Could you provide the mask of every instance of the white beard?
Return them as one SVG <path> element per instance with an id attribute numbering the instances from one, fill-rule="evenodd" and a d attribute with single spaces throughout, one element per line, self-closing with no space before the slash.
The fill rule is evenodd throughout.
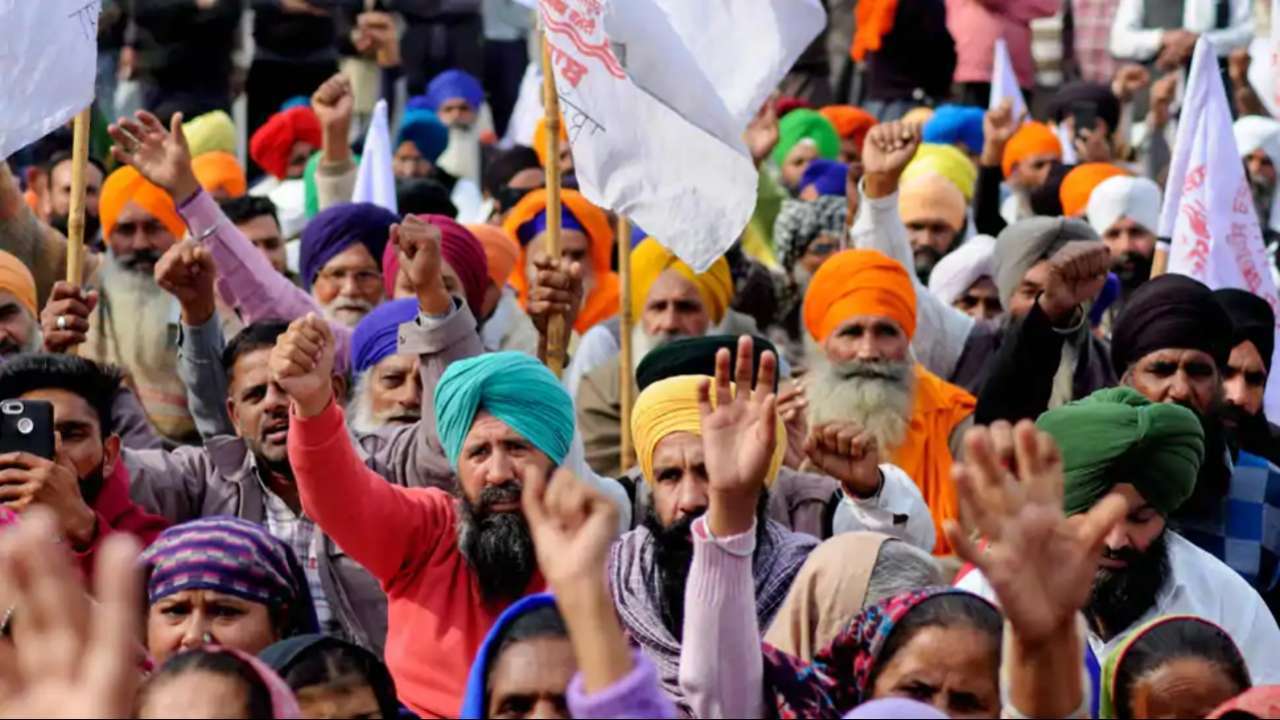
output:
<path id="1" fill-rule="evenodd" d="M 365 316 L 374 309 L 374 305 L 363 300 L 352 298 L 345 298 L 339 295 L 334 298 L 329 304 L 321 306 L 322 314 L 328 320 L 354 329 Z"/>
<path id="2" fill-rule="evenodd" d="M 436 162 L 438 166 L 456 178 L 466 178 L 478 183 L 480 178 L 480 148 L 478 123 L 468 127 L 455 126 L 449 128 L 449 143 Z"/>
<path id="3" fill-rule="evenodd" d="M 632 327 L 631 335 L 632 339 L 632 369 L 633 373 L 647 354 L 672 342 L 690 336 L 680 335 L 650 335 L 644 331 L 642 324 L 638 323 Z M 716 334 L 717 328 L 713 326 L 708 329 L 706 335 Z"/>
<path id="4" fill-rule="evenodd" d="M 854 422 L 876 438 L 881 455 L 889 455 L 902 444 L 909 429 L 914 399 L 914 363 L 910 360 L 873 363 L 854 361 L 836 364 L 831 363 L 821 348 L 806 337 L 810 369 L 806 377 L 806 392 L 810 428 L 830 422 Z"/>
<path id="5" fill-rule="evenodd" d="M 120 360 L 127 368 L 157 371 L 172 371 L 176 366 L 176 354 L 170 340 L 170 326 L 177 316 L 175 312 L 176 299 L 158 286 L 150 273 L 142 273 L 128 270 L 109 254 L 100 275 L 104 298 L 110 303 L 114 336 Z"/>
<path id="6" fill-rule="evenodd" d="M 401 426 L 403 423 L 392 419 L 407 414 L 404 408 L 395 408 L 379 413 L 375 412 L 373 406 L 373 368 L 369 368 L 356 377 L 351 399 L 347 406 L 348 424 L 351 430 L 357 435 L 371 434 L 387 427 Z"/>

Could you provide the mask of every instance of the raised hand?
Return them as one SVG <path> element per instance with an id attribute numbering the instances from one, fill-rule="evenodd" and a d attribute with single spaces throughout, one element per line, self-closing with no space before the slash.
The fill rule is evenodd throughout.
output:
<path id="1" fill-rule="evenodd" d="M 744 139 L 752 155 L 754 162 L 758 165 L 766 159 L 776 146 L 780 138 L 779 121 L 776 110 L 775 99 L 771 97 L 760 109 L 748 126 L 744 134 Z"/>
<path id="2" fill-rule="evenodd" d="M 1038 302 L 1051 321 L 1058 324 L 1070 320 L 1077 307 L 1096 298 L 1105 283 L 1110 264 L 1110 252 L 1103 241 L 1076 241 L 1067 243 L 1050 258 L 1048 278 Z"/>
<path id="3" fill-rule="evenodd" d="M 1120 67 L 1114 74 L 1111 86 L 1112 93 L 1123 103 L 1129 102 L 1139 90 L 1148 86 L 1151 81 L 1150 73 L 1144 66 L 1134 63 L 1129 63 Z"/>
<path id="4" fill-rule="evenodd" d="M 730 355 L 727 349 L 718 350 L 715 360 L 716 377 L 701 382 L 698 392 L 704 460 L 708 477 L 710 498 L 707 520 L 710 531 L 718 537 L 746 532 L 754 519 L 757 501 L 764 484 L 776 444 L 784 439 L 778 436 L 777 400 L 773 390 L 777 361 L 772 352 L 763 353 L 755 385 L 751 389 L 753 342 L 749 336 L 742 336 L 738 341 L 735 384 L 730 382 Z"/>
<path id="5" fill-rule="evenodd" d="M 564 316 L 566 327 L 572 327 L 580 308 L 584 292 L 582 268 L 580 264 L 567 259 L 544 256 L 534 260 L 536 271 L 534 284 L 530 289 L 526 311 L 541 336 L 545 336 L 550 318 L 557 315 Z"/>
<path id="6" fill-rule="evenodd" d="M 451 307 L 452 300 L 444 284 L 442 273 L 441 232 L 439 228 L 410 214 L 400 223 L 391 226 L 390 239 L 397 248 L 400 267 L 409 274 L 410 280 L 418 295 L 421 310 L 428 315 L 445 315 Z"/>
<path id="7" fill-rule="evenodd" d="M 864 183 L 868 197 L 873 199 L 887 196 L 897 191 L 900 175 L 913 158 L 922 140 L 922 128 L 920 124 L 894 121 L 874 126 L 868 134 L 863 147 Z"/>
<path id="8" fill-rule="evenodd" d="M 786 386 L 778 396 L 777 405 L 778 412 L 783 420 L 786 431 L 787 452 L 784 458 L 784 466 L 799 470 L 805 459 L 805 445 L 808 434 L 807 411 L 808 402 L 805 393 L 805 385 L 800 381 L 793 381 Z"/>
<path id="9" fill-rule="evenodd" d="M 324 130 L 348 130 L 354 110 L 354 97 L 349 79 L 341 73 L 337 73 L 320 85 L 311 97 L 311 106 Z M 347 137 L 343 134 L 344 143 Z"/>
<path id="10" fill-rule="evenodd" d="M 988 545 L 981 551 L 954 520 L 945 521 L 944 530 L 957 555 L 981 570 L 994 589 L 1006 618 L 1012 623 L 1020 642 L 1031 647 L 1071 627 L 1077 612 L 1086 605 L 1107 533 L 1122 519 L 1128 508 L 1122 497 L 1109 495 L 1086 513 L 1068 518 L 1063 515 L 1063 466 L 1060 452 L 1051 436 L 1036 429 L 1032 421 L 1024 420 L 1014 429 L 1004 422 L 969 430 L 965 437 L 964 463 L 953 463 L 952 475 L 959 497 L 962 516 L 972 521 Z"/>
<path id="11" fill-rule="evenodd" d="M 336 343 L 327 321 L 312 313 L 294 321 L 278 340 L 270 355 L 269 363 L 272 379 L 290 396 L 296 413 L 302 417 L 312 417 L 324 411 L 333 398 L 332 378 Z"/>
<path id="12" fill-rule="evenodd" d="M 126 532 L 109 536 L 96 554 L 94 577 L 96 605 L 92 610 L 66 550 L 55 542 L 57 524 L 45 509 L 37 509 L 25 515 L 19 525 L 6 531 L 0 544 L 0 583 L 15 593 L 15 612 L 22 615 L 14 627 L 14 643 L 0 651 L 0 686 L 6 690 L 0 702 L 0 717 L 92 718 L 131 717 L 140 677 L 135 648 L 141 629 L 143 582 L 137 562 L 139 546 Z"/>
<path id="13" fill-rule="evenodd" d="M 71 285 L 64 281 L 57 281 L 52 288 L 50 296 L 40 315 L 41 326 L 45 352 L 60 353 L 85 342 L 90 325 L 89 317 L 97 306 L 99 298 L 98 291 Z"/>
<path id="14" fill-rule="evenodd" d="M 847 494 L 864 499 L 873 495 L 879 490 L 881 479 L 879 468 L 879 448 L 875 438 L 855 423 L 847 422 L 833 422 L 815 427 L 805 443 L 804 450 L 812 465 L 817 469 L 840 482 Z"/>
<path id="15" fill-rule="evenodd" d="M 177 298 L 181 306 L 183 323 L 192 327 L 202 325 L 212 317 L 215 311 L 214 283 L 217 274 L 210 250 L 194 240 L 187 239 L 170 247 L 155 265 L 154 276 L 157 283 L 164 290 Z"/>
<path id="16" fill-rule="evenodd" d="M 179 204 L 193 196 L 200 188 L 191 166 L 191 155 L 182 127 L 182 113 L 173 113 L 168 130 L 155 115 L 145 111 L 138 111 L 133 119 L 122 118 L 109 126 L 108 131 L 115 143 L 111 150 L 113 158 L 123 164 L 131 165 L 146 179 L 164 190 Z"/>
<path id="17" fill-rule="evenodd" d="M 981 164 L 985 166 L 1001 166 L 1004 149 L 1008 142 L 1017 131 L 1024 117 L 1014 117 L 1011 101 L 1006 99 L 1000 102 L 997 107 L 989 110 L 985 113 L 983 121 L 984 137 L 984 145 L 981 155 Z"/>
<path id="18" fill-rule="evenodd" d="M 603 588 L 606 561 L 610 546 L 618 531 L 619 514 L 616 505 L 598 490 L 581 481 L 568 471 L 560 468 L 549 482 L 542 473 L 536 473 L 526 481 L 522 494 L 522 507 L 534 542 L 540 570 L 556 595 L 582 590 L 580 583 L 600 583 Z"/>
<path id="19" fill-rule="evenodd" d="M 1170 119 L 1170 108 L 1175 97 L 1178 83 L 1180 78 L 1179 74 L 1168 74 L 1155 81 L 1152 85 L 1150 95 L 1149 124 L 1154 128 L 1161 128 L 1167 125 Z"/>
<path id="20" fill-rule="evenodd" d="M 375 50 L 375 59 L 379 66 L 384 68 L 397 67 L 401 64 L 400 46 L 397 28 L 394 17 L 389 13 L 377 11 L 368 11 L 357 16 L 357 30 L 369 43 L 370 48 Z"/>

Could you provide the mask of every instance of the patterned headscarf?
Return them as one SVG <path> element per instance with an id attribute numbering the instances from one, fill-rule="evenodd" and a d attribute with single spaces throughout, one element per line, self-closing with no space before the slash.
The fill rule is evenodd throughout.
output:
<path id="1" fill-rule="evenodd" d="M 844 196 L 824 195 L 812 201 L 785 200 L 775 221 L 773 236 L 780 264 L 789 271 L 820 233 L 826 232 L 838 240 L 843 234 L 847 216 L 847 204 Z"/>

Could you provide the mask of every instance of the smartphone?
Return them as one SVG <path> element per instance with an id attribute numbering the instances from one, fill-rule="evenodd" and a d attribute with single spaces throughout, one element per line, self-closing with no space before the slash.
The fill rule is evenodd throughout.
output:
<path id="1" fill-rule="evenodd" d="M 1074 130 L 1076 138 L 1081 138 L 1081 134 L 1083 130 L 1093 131 L 1095 129 L 1098 117 L 1096 104 L 1092 102 L 1077 102 L 1072 104 L 1071 109 L 1071 113 L 1074 123 Z"/>
<path id="2" fill-rule="evenodd" d="M 53 407 L 50 402 L 35 400 L 0 400 L 0 453 L 25 452 L 52 460 L 55 454 L 54 423 Z"/>

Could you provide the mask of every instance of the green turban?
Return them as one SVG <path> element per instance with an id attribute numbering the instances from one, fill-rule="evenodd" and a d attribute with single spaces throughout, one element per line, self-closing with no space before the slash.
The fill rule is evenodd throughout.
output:
<path id="1" fill-rule="evenodd" d="M 819 158 L 834 159 L 838 156 L 840 148 L 840 138 L 830 121 L 814 110 L 805 108 L 798 108 L 787 113 L 779 122 L 779 141 L 773 150 L 773 159 L 778 165 L 782 165 L 786 157 L 797 143 L 806 139 L 813 141 L 817 147 Z"/>
<path id="2" fill-rule="evenodd" d="M 1047 412 L 1037 420 L 1037 426 L 1054 437 L 1062 451 L 1065 475 L 1064 510 L 1069 515 L 1085 512 L 1119 483 L 1133 484 L 1143 498 L 1166 517 L 1176 509 L 1192 494 L 1204 455 L 1204 433 L 1198 418 L 1192 411 L 1174 404 L 1152 403 L 1134 389 L 1121 387 L 1100 390 L 1086 398 Z"/>

